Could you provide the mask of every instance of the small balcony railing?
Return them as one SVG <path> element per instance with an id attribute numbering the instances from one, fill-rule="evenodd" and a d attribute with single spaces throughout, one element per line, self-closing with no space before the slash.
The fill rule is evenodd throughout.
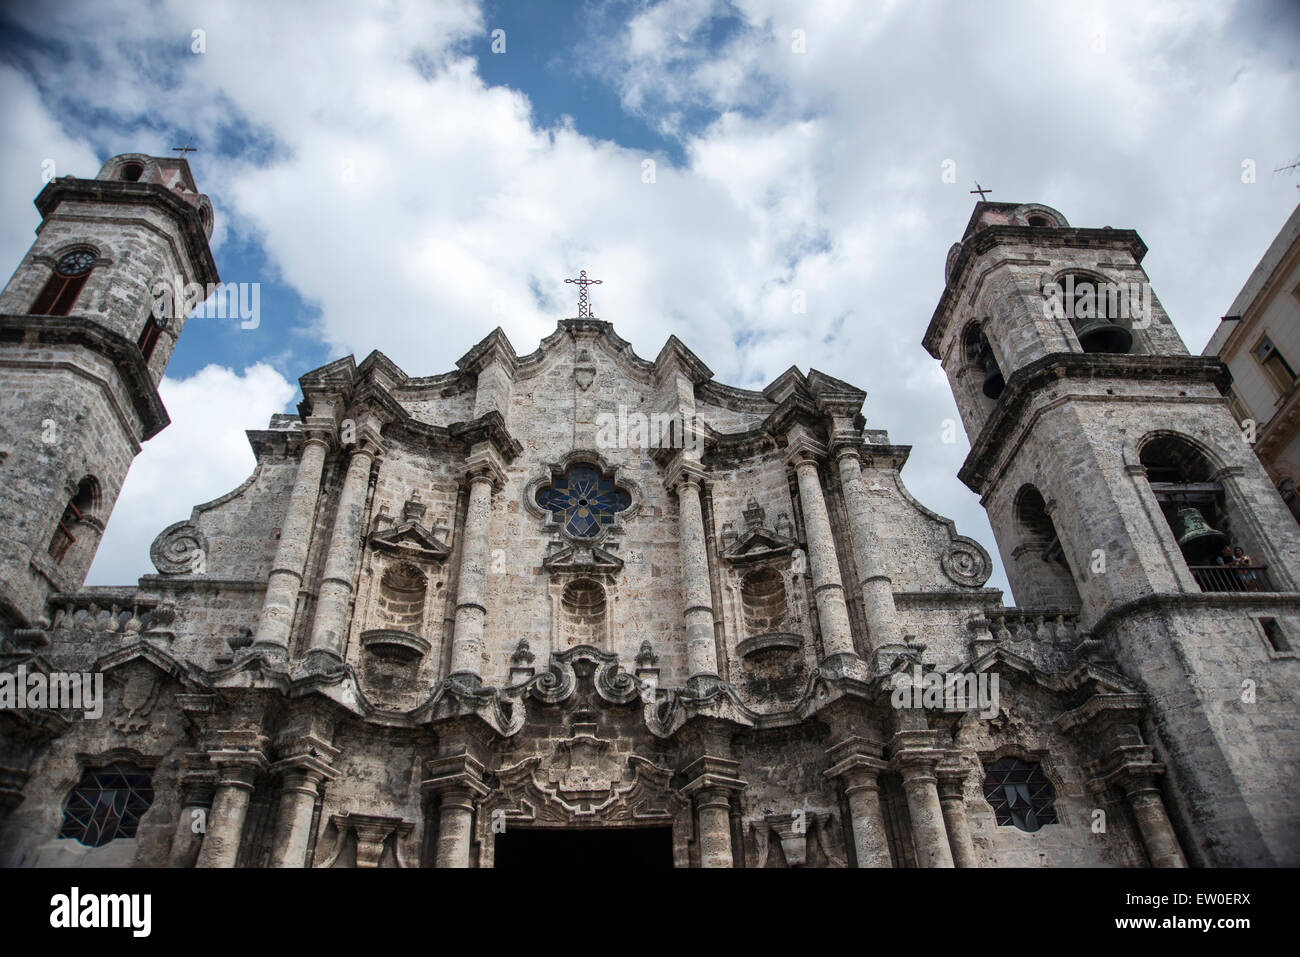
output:
<path id="1" fill-rule="evenodd" d="M 1202 566 L 1188 566 L 1202 592 L 1272 592 L 1276 590 L 1270 580 L 1267 565 L 1232 566 L 1204 565 Z"/>

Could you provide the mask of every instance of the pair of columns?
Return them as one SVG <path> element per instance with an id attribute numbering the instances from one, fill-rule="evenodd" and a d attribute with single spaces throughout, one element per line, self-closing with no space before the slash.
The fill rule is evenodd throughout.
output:
<path id="1" fill-rule="evenodd" d="M 1152 867 L 1163 868 L 1187 868 L 1187 863 L 1169 817 L 1158 784 L 1158 779 L 1164 772 L 1164 766 L 1153 760 L 1150 747 L 1145 745 L 1125 745 L 1115 749 L 1104 761 L 1114 769 L 1093 781 L 1101 793 L 1113 785 L 1125 796 Z"/>
<path id="2" fill-rule="evenodd" d="M 832 765 L 826 776 L 840 779 L 849 808 L 850 826 L 859 867 L 889 867 L 893 864 L 888 844 L 879 775 L 893 769 L 901 776 L 912 829 L 912 841 L 920 868 L 976 867 L 976 858 L 965 811 L 964 784 L 970 769 L 941 765 L 948 753 L 931 746 L 931 732 L 909 731 L 895 735 L 892 761 L 875 756 L 881 750 L 853 737 L 828 750 Z"/>
<path id="3" fill-rule="evenodd" d="M 364 529 L 366 500 L 372 468 L 382 449 L 378 441 L 378 421 L 365 415 L 360 423 L 349 423 L 349 459 L 325 561 L 308 654 L 309 662 L 322 666 L 341 663 L 350 603 Z M 333 430 L 333 419 L 311 418 L 307 419 L 301 455 L 258 622 L 254 647 L 274 658 L 285 660 L 315 524 L 324 468 Z"/>
<path id="4" fill-rule="evenodd" d="M 317 737 L 302 738 L 289 756 L 271 765 L 260 751 L 226 750 L 208 754 L 213 770 L 193 773 L 182 784 L 182 807 L 172 850 L 171 866 L 186 866 L 192 858 L 196 867 L 229 868 L 236 865 L 251 796 L 258 779 L 269 771 L 279 776 L 281 783 L 270 865 L 277 868 L 306 868 L 314 817 L 321 786 L 336 775 L 330 766 L 338 751 Z M 203 821 L 203 827 L 195 827 L 195 821 Z"/>
<path id="5" fill-rule="evenodd" d="M 822 635 L 824 658 L 838 668 L 855 672 L 854 663 L 859 661 L 854 644 L 836 547 L 820 477 L 817 455 L 806 446 L 800 446 L 792 458 L 800 495 L 812 585 Z M 680 523 L 680 549 L 688 675 L 693 684 L 719 680 L 714 624 L 714 612 L 701 499 L 702 471 L 682 463 L 669 481 L 678 496 Z M 871 544 L 875 539 L 857 455 L 840 455 L 842 480 L 849 495 L 853 537 L 861 568 L 874 561 Z M 868 618 L 874 633 L 894 635 L 896 625 L 875 625 L 886 606 L 893 615 L 893 598 L 889 578 L 874 576 L 867 579 L 868 609 L 876 609 L 876 618 Z"/>

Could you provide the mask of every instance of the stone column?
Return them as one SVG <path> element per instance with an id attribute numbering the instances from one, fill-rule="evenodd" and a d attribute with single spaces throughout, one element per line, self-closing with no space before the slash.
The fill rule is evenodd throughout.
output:
<path id="1" fill-rule="evenodd" d="M 849 515 L 854 558 L 861 578 L 859 586 L 863 599 L 872 649 L 885 644 L 903 642 L 894 599 L 891 579 L 882 572 L 882 549 L 869 503 L 858 450 L 854 446 L 842 445 L 836 451 L 839 473 Z"/>
<path id="2" fill-rule="evenodd" d="M 839 659 L 838 664 L 857 660 L 832 531 L 815 458 L 806 450 L 799 450 L 792 459 L 797 477 L 807 542 L 809 563 L 826 659 Z"/>
<path id="3" fill-rule="evenodd" d="M 233 868 L 236 863 L 242 837 L 242 832 L 252 791 L 258 775 L 266 770 L 267 762 L 258 752 L 217 752 L 210 757 L 217 768 L 217 778 L 212 806 L 196 866 L 212 868 Z"/>
<path id="4" fill-rule="evenodd" d="M 450 674 L 477 686 L 481 681 L 483 635 L 486 616 L 487 570 L 489 558 L 492 494 L 495 487 L 500 486 L 502 477 L 498 469 L 484 465 L 472 466 L 468 474 L 470 486 L 468 507 L 463 535 L 456 597 L 457 601 L 452 641 Z"/>
<path id="5" fill-rule="evenodd" d="M 935 769 L 938 762 L 944 756 L 943 752 L 930 746 L 933 734 L 923 731 L 903 731 L 895 736 L 893 767 L 901 774 L 909 813 L 918 866 L 952 868 L 954 862 L 937 788 Z"/>
<path id="6" fill-rule="evenodd" d="M 694 796 L 699 832 L 700 864 L 702 868 L 730 868 L 734 864 L 731 836 L 730 803 L 729 791 L 722 787 L 706 787 L 697 791 Z"/>
<path id="7" fill-rule="evenodd" d="M 851 829 L 859 868 L 892 866 L 879 789 L 879 774 L 888 769 L 887 763 L 855 749 L 824 773 L 829 777 L 840 779 L 848 803 Z M 832 748 L 828 752 L 843 753 L 843 748 Z"/>
<path id="8" fill-rule="evenodd" d="M 286 658 L 293 620 L 312 535 L 324 464 L 328 447 L 328 433 L 322 429 L 314 429 L 305 435 L 294 486 L 291 493 L 258 622 L 254 647 L 274 657 Z"/>
<path id="9" fill-rule="evenodd" d="M 180 784 L 181 799 L 180 809 L 167 865 L 174 868 L 185 868 L 194 867 L 203 841 L 203 834 L 210 820 L 215 788 L 215 776 L 210 772 L 192 772 L 184 777 Z"/>
<path id="10" fill-rule="evenodd" d="M 343 661 L 342 651 L 348 628 L 348 613 L 365 524 L 365 507 L 370 475 L 378 450 L 372 439 L 358 440 L 351 453 L 325 561 L 308 656 L 311 665 L 328 667 Z"/>
<path id="11" fill-rule="evenodd" d="M 698 475 L 683 471 L 675 478 L 680 514 L 680 550 L 689 687 L 695 688 L 699 685 L 719 680 L 712 599 L 701 499 L 702 484 Z"/>
<path id="12" fill-rule="evenodd" d="M 696 730 L 705 745 L 705 752 L 681 772 L 689 782 L 680 792 L 692 798 L 696 814 L 700 867 L 705 868 L 728 868 L 734 866 L 731 821 L 731 793 L 743 790 L 746 784 L 739 776 L 739 762 L 718 755 L 724 752 L 724 739 L 729 736 L 725 729 L 705 728 Z"/>
<path id="13" fill-rule="evenodd" d="M 1164 868 L 1186 868 L 1187 864 L 1167 814 L 1153 771 L 1136 769 L 1122 776 L 1120 781 L 1124 789 L 1153 867 Z"/>
<path id="14" fill-rule="evenodd" d="M 964 787 L 971 769 L 964 767 L 939 767 L 936 772 L 943 821 L 948 837 L 954 865 L 958 868 L 969 868 L 978 866 L 966 813 Z"/>
<path id="15" fill-rule="evenodd" d="M 470 866 L 473 837 L 473 823 L 475 803 L 490 791 L 483 782 L 483 765 L 466 753 L 431 760 L 427 766 L 429 776 L 422 784 L 425 792 L 439 794 L 438 829 L 434 866 L 442 868 L 466 868 Z"/>
<path id="16" fill-rule="evenodd" d="M 311 826 L 319 794 L 319 787 L 328 777 L 320 768 L 297 766 L 282 770 L 282 784 L 270 866 L 277 868 L 302 868 L 307 866 L 307 853 L 311 837 Z"/>

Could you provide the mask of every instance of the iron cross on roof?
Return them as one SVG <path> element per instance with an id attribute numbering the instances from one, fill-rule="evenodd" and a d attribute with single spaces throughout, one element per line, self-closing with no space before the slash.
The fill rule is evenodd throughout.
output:
<path id="1" fill-rule="evenodd" d="M 589 280 L 585 270 L 581 270 L 579 279 L 564 279 L 565 284 L 579 284 L 578 318 L 593 318 L 590 309 L 587 286 L 594 284 L 603 284 L 602 280 Z"/>
<path id="2" fill-rule="evenodd" d="M 190 144 L 192 141 L 192 136 L 183 147 L 175 147 L 171 148 L 172 151 L 176 151 L 180 154 L 180 158 L 185 158 L 185 153 L 190 152 L 197 151 L 197 148 L 192 147 Z"/>
<path id="3" fill-rule="evenodd" d="M 975 181 L 976 189 L 969 192 L 973 194 L 979 194 L 981 197 L 981 201 L 985 201 L 985 194 L 993 192 L 992 191 L 981 187 L 977 180 Z"/>

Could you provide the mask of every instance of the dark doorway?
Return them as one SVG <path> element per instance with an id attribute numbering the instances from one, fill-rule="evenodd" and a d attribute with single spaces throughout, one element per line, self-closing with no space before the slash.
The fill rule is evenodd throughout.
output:
<path id="1" fill-rule="evenodd" d="M 622 870 L 669 868 L 673 867 L 671 827 L 648 828 L 564 829 L 530 828 L 513 828 L 495 835 L 494 865 L 498 868 L 560 868 Z"/>

